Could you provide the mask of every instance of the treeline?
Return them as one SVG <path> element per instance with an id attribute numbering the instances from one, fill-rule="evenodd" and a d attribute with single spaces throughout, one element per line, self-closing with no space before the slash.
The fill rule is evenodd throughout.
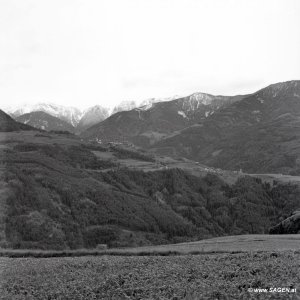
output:
<path id="1" fill-rule="evenodd" d="M 18 144 L 5 155 L 6 170 L 5 179 L 9 188 L 6 204 L 5 228 L 5 239 L 0 240 L 0 246 L 16 248 L 61 249 L 93 248 L 100 244 L 107 244 L 111 247 L 176 242 L 232 234 L 267 233 L 270 227 L 279 222 L 281 216 L 287 215 L 299 207 L 298 201 L 300 193 L 298 186 L 277 184 L 272 186 L 252 177 L 241 178 L 233 185 L 229 186 L 216 176 L 210 174 L 203 178 L 194 177 L 181 170 L 175 169 L 152 172 L 145 172 L 126 169 L 104 172 L 110 162 L 99 160 L 87 147 L 78 146 L 41 145 L 33 144 Z"/>

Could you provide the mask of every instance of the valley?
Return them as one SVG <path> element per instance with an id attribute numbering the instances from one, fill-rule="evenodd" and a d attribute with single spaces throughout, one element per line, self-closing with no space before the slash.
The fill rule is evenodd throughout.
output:
<path id="1" fill-rule="evenodd" d="M 13 112 L 17 121 L 24 122 L 39 129 L 69 131 L 74 133 L 87 142 L 96 141 L 102 143 L 120 143 L 126 145 L 130 144 L 150 151 L 154 154 L 171 157 L 176 159 L 183 158 L 195 161 L 212 169 L 239 171 L 246 173 L 281 174 L 293 176 L 299 176 L 300 172 L 299 158 L 300 148 L 299 106 L 300 84 L 298 80 L 273 84 L 251 94 L 231 96 L 218 96 L 202 93 L 195 93 L 181 98 L 159 99 L 147 100 L 143 106 L 132 104 L 124 103 L 110 113 L 99 105 L 88 109 L 83 113 L 74 115 L 76 109 L 39 105 L 31 108 L 32 112 L 19 116 L 22 110 L 17 110 Z M 36 111 L 40 109 L 44 112 Z"/>
<path id="2" fill-rule="evenodd" d="M 269 183 L 242 173 L 210 168 L 187 159 L 177 159 L 156 155 L 130 145 L 87 143 L 78 136 L 66 133 L 28 131 L 2 132 L 0 136 L 1 152 L 1 164 L 5 166 L 2 183 L 6 188 L 6 212 L 10 218 L 2 219 L 5 230 L 1 243 L 2 247 L 22 248 L 63 249 L 93 248 L 102 243 L 115 247 L 136 246 L 191 241 L 216 236 L 252 233 L 268 233 L 269 228 L 278 223 L 281 217 L 288 217 L 290 213 L 298 208 L 299 186 L 293 184 L 287 185 L 278 181 Z"/>
<path id="3" fill-rule="evenodd" d="M 29 124 L 18 123 L 1 111 L 0 155 L 3 172 L 1 178 L 4 213 L 1 219 L 1 248 L 58 250 L 86 248 L 93 249 L 102 243 L 114 248 L 145 246 L 195 241 L 212 237 L 247 234 L 266 234 L 275 226 L 299 209 L 300 182 L 298 172 L 299 146 L 298 114 L 299 110 L 298 91 L 299 87 L 298 80 L 272 85 L 250 95 L 226 97 L 199 93 L 162 102 L 152 100 L 144 106 L 128 110 L 119 108 L 117 112 L 85 130 L 90 117 L 94 122 L 106 112 L 100 108 L 91 109 L 82 120 L 76 117 L 83 131 L 79 134 L 74 126 L 66 130 L 73 122 L 60 119 L 59 113 L 69 116 L 77 110 L 41 105 L 35 109 L 52 109 L 57 116 L 49 115 L 44 112 L 34 111 L 16 119 Z M 46 130 L 41 124 L 49 125 Z"/>
<path id="4" fill-rule="evenodd" d="M 5 0 L 0 3 L 0 300 L 296 300 L 300 299 L 300 0 L 227 1 L 217 0 L 157 0 L 71 1 Z"/>
<path id="5" fill-rule="evenodd" d="M 300 192 L 297 102 L 291 97 L 289 111 L 282 115 L 281 98 L 276 100 L 278 92 L 259 120 L 250 113 L 253 103 L 262 103 L 261 97 L 269 97 L 270 88 L 257 94 L 235 98 L 221 107 L 210 95 L 176 99 L 166 103 L 152 102 L 145 108 L 118 112 L 100 123 L 85 129 L 87 123 L 81 122 L 82 133 L 78 132 L 75 127 L 59 118 L 38 111 L 13 119 L 0 110 L 0 262 L 1 270 L 0 283 L 1 299 L 42 299 L 45 294 L 55 299 L 91 298 L 100 299 L 140 299 L 157 296 L 168 299 L 193 299 L 229 296 L 233 299 L 250 296 L 248 288 L 281 285 L 297 290 L 298 259 L 300 243 L 299 234 L 299 202 Z M 193 111 L 178 114 L 178 103 L 195 105 Z M 217 105 L 213 114 L 207 114 L 207 105 Z M 218 282 L 218 295 L 209 285 L 213 281 Z M 46 285 L 40 283 L 33 274 L 37 274 Z M 264 294 L 262 299 L 272 299 L 270 294 Z M 167 279 L 158 289 L 154 286 Z M 162 120 L 161 116 L 170 117 L 168 121 Z M 197 111 L 201 99 L 201 110 Z M 104 111 L 96 109 L 96 114 Z M 90 135 L 86 132 L 98 133 Z"/>

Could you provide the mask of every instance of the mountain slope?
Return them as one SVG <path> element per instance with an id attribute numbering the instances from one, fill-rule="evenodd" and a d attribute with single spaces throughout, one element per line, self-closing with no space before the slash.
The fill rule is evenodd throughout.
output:
<path id="1" fill-rule="evenodd" d="M 217 112 L 198 124 L 187 128 L 153 146 L 154 151 L 187 157 L 211 166 L 225 169 L 236 170 L 242 169 L 248 172 L 259 173 L 273 172 L 300 175 L 300 80 L 271 85 Z"/>
<path id="2" fill-rule="evenodd" d="M 92 107 L 91 107 L 85 111 L 84 112 L 76 128 L 78 132 L 81 132 L 97 123 L 98 123 L 106 119 L 109 115 L 109 110 L 105 108 L 100 106 L 101 105 L 97 105 Z"/>
<path id="3" fill-rule="evenodd" d="M 89 139 L 99 139 L 105 141 L 129 141 L 142 146 L 148 146 L 156 141 L 161 139 L 167 135 L 204 119 L 219 109 L 243 98 L 245 96 L 226 97 L 228 96 L 215 96 L 201 93 L 197 93 L 190 96 L 169 101 L 163 102 L 149 102 L 147 105 L 133 109 L 129 111 L 124 111 L 114 114 L 102 122 L 93 126 L 82 133 L 82 136 Z"/>
<path id="4" fill-rule="evenodd" d="M 8 115 L 1 110 L 0 111 L 0 131 L 3 132 L 17 131 L 24 130 L 33 130 L 35 129 L 30 126 L 20 123 L 17 122 Z"/>
<path id="5" fill-rule="evenodd" d="M 58 118 L 50 115 L 42 111 L 37 111 L 29 113 L 16 117 L 17 121 L 21 123 L 27 124 L 36 128 L 42 129 L 48 131 L 54 130 L 55 131 L 65 131 L 74 132 L 75 128 L 69 123 Z"/>

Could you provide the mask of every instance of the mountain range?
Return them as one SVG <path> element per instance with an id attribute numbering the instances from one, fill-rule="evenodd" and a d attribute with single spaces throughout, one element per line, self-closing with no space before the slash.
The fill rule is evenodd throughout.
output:
<path id="1" fill-rule="evenodd" d="M 25 114 L 33 112 L 40 111 L 44 112 L 50 115 L 58 118 L 69 123 L 73 126 L 76 127 L 79 122 L 82 116 L 82 110 L 81 112 L 78 108 L 72 107 L 66 107 L 62 105 L 59 105 L 51 103 L 38 103 L 33 105 L 27 104 L 17 107 L 11 107 L 7 109 L 6 108 L 6 113 L 10 114 L 11 116 L 15 118 Z"/>
<path id="2" fill-rule="evenodd" d="M 300 186 L 282 183 L 280 173 L 299 175 L 300 149 L 300 81 L 293 81 L 272 85 L 249 95 L 231 97 L 217 96 L 199 93 L 186 97 L 164 102 L 151 101 L 142 107 L 116 113 L 105 120 L 83 131 L 80 136 L 63 132 L 39 132 L 28 124 L 35 119 L 24 119 L 25 124 L 19 123 L 0 110 L 0 164 L 3 172 L 0 177 L 0 199 L 4 208 L 0 215 L 0 247 L 24 249 L 70 249 L 95 248 L 99 244 L 106 244 L 110 247 L 122 247 L 191 241 L 215 236 L 245 234 L 259 234 L 268 232 L 299 207 Z M 248 171 L 255 173 L 277 172 L 277 177 L 266 175 L 274 179 L 264 181 L 241 172 L 222 171 L 217 168 Z M 122 141 L 121 130 L 127 135 L 122 140 L 143 145 L 145 149 L 126 144 L 99 143 L 99 139 L 110 141 Z M 53 118 L 46 123 L 34 125 L 48 130 L 61 120 Z M 155 139 L 141 139 L 147 132 L 161 133 Z M 26 116 L 31 117 L 35 114 L 40 118 L 48 118 L 48 114 L 39 111 Z M 95 135 L 84 138 L 91 130 Z M 101 128 L 105 129 L 106 136 L 102 135 Z M 196 160 L 185 160 L 182 156 Z M 180 156 L 176 159 L 167 156 Z M 200 174 L 195 170 L 202 168 Z"/>
<path id="3" fill-rule="evenodd" d="M 300 81 L 290 81 L 271 85 L 217 111 L 212 115 L 196 124 L 183 129 L 157 142 L 153 147 L 153 151 L 174 156 L 183 156 L 200 162 L 210 166 L 224 169 L 235 170 L 241 169 L 250 172 L 256 173 L 260 172 L 265 173 L 269 172 L 300 175 Z"/>
<path id="4" fill-rule="evenodd" d="M 300 175 L 300 81 L 293 81 L 273 84 L 252 94 L 232 97 L 227 96 L 217 96 L 201 93 L 197 93 L 190 96 L 165 102 L 151 103 L 147 106 L 117 113 L 103 121 L 89 128 L 81 134 L 82 137 L 99 141 L 129 142 L 160 154 L 176 157 L 184 157 L 212 167 L 231 170 L 241 170 L 251 173 L 278 173 L 294 175 Z"/>
<path id="5" fill-rule="evenodd" d="M 94 139 L 105 141 L 116 141 L 120 142 L 129 141 L 139 146 L 146 147 L 169 135 L 177 131 L 206 119 L 210 115 L 214 114 L 218 110 L 242 99 L 245 96 L 215 96 L 208 94 L 200 93 L 196 93 L 189 96 L 168 101 L 160 102 L 150 101 L 145 105 L 128 111 L 124 111 L 114 114 L 102 122 L 91 127 L 81 134 L 83 138 Z"/>
<path id="6" fill-rule="evenodd" d="M 32 111 L 41 110 L 49 114 L 35 113 L 19 116 L 30 108 L 25 107 L 11 112 L 17 120 L 32 126 L 47 130 L 66 130 L 77 133 L 84 139 L 105 142 L 128 142 L 160 154 L 191 159 L 212 167 L 233 170 L 244 170 L 249 173 L 271 172 L 295 175 L 300 174 L 300 81 L 295 80 L 286 82 L 274 84 L 248 95 L 226 96 L 218 96 L 202 93 L 195 93 L 189 96 L 180 98 L 174 97 L 162 99 L 149 98 L 138 105 L 134 101 L 124 102 L 112 110 L 112 116 L 108 110 L 99 106 L 95 106 L 83 112 L 77 109 L 45 104 L 41 104 L 31 107 Z"/>
<path id="7" fill-rule="evenodd" d="M 128 111 L 138 107 L 146 106 L 156 102 L 167 101 L 176 98 L 177 96 L 167 98 L 151 98 L 139 102 L 133 101 L 123 101 L 112 109 L 105 108 L 99 105 L 92 106 L 85 110 L 81 110 L 75 107 L 71 107 L 44 102 L 31 105 L 30 104 L 26 104 L 15 107 L 10 107 L 5 110 L 9 115 L 21 122 L 28 121 L 29 119 L 35 121 L 29 121 L 31 125 L 38 128 L 45 128 L 45 130 L 55 130 L 59 127 L 61 130 L 65 130 L 73 132 L 80 133 L 91 126 L 104 120 L 113 114 L 124 111 Z M 50 117 L 51 116 L 59 119 L 65 122 L 63 123 Z M 50 119 L 52 120 L 49 125 L 45 125 Z M 45 114 L 36 114 L 36 112 L 42 112 Z M 66 123 L 69 123 L 72 127 L 68 126 Z M 63 124 L 67 125 L 63 126 Z"/>

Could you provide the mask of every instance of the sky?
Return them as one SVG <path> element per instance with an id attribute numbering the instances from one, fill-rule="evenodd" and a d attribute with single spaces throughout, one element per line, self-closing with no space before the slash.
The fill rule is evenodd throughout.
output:
<path id="1" fill-rule="evenodd" d="M 24 103 L 49 102 L 83 109 L 98 104 L 108 107 L 112 107 L 122 101 L 131 100 L 138 101 L 154 97 L 170 97 L 176 95 L 186 95 L 196 92 L 205 92 L 213 94 L 230 95 L 250 93 L 272 83 L 296 79 L 300 79 L 300 0 L 50 0 L 0 0 L 0 107 L 17 106 Z"/>

